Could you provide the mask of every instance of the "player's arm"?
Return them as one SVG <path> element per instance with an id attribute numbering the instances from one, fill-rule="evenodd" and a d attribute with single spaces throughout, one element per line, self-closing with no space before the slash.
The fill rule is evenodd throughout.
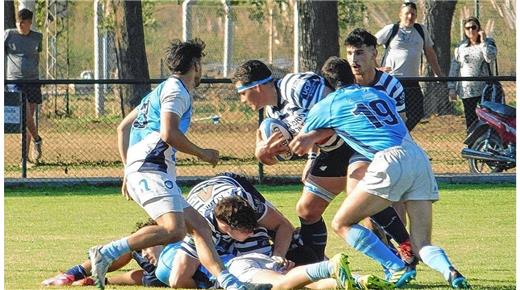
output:
<path id="1" fill-rule="evenodd" d="M 124 166 L 126 164 L 126 160 L 127 152 L 129 144 L 129 137 L 132 125 L 137 116 L 137 109 L 134 109 L 124 118 L 117 128 L 118 144 L 118 150 L 122 161 Z"/>
<path id="2" fill-rule="evenodd" d="M 294 228 L 287 218 L 281 214 L 278 210 L 272 207 L 267 206 L 267 212 L 263 218 L 259 220 L 259 225 L 268 229 L 275 232 L 275 240 L 273 250 L 273 256 L 285 257 L 291 243 L 294 230 Z"/>
<path id="3" fill-rule="evenodd" d="M 179 129 L 180 117 L 176 113 L 164 111 L 161 114 L 161 121 L 160 136 L 162 140 L 172 147 L 181 152 L 195 156 L 202 160 L 211 164 L 214 166 L 218 163 L 219 157 L 219 153 L 217 150 L 200 148 L 189 140 Z"/>
<path id="4" fill-rule="evenodd" d="M 318 130 L 313 130 L 306 133 L 301 132 L 290 142 L 289 146 L 292 151 L 300 156 L 309 152 L 314 145 L 318 143 L 324 139 L 333 135 L 335 130 L 331 129 L 316 129 Z"/>

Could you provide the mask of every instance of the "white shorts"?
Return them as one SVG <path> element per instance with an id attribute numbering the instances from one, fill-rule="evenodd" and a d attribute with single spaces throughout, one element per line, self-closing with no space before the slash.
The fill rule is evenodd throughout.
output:
<path id="1" fill-rule="evenodd" d="M 405 140 L 401 146 L 392 147 L 376 153 L 373 160 L 369 166 L 364 177 L 360 182 L 358 186 L 370 193 L 394 202 L 412 200 L 430 200 L 435 201 L 439 199 L 438 188 L 430 163 L 426 154 L 419 146 L 412 141 Z"/>
<path id="2" fill-rule="evenodd" d="M 236 277 L 242 282 L 247 282 L 251 283 L 254 277 L 258 271 L 263 270 L 270 270 L 281 273 L 279 264 L 275 262 L 272 258 L 263 254 L 257 253 L 252 253 L 237 257 L 232 259 L 227 263 L 227 267 L 230 273 Z"/>
<path id="3" fill-rule="evenodd" d="M 147 213 L 154 220 L 166 213 L 171 212 L 183 212 L 184 209 L 190 206 L 184 199 L 178 186 L 173 178 L 167 174 L 162 172 L 133 172 L 126 175 L 127 189 L 132 199 L 140 205 Z"/>

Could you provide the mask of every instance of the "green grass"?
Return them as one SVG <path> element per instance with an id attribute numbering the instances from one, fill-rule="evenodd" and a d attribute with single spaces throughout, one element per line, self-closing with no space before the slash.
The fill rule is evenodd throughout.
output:
<path id="1" fill-rule="evenodd" d="M 135 203 L 126 201 L 119 194 L 119 187 L 65 187 L 61 188 L 6 189 L 4 200 L 5 204 L 5 289 L 37 289 L 41 281 L 85 259 L 88 247 L 118 238 L 132 231 L 136 222 L 145 218 L 145 214 Z M 515 185 L 451 185 L 441 184 L 441 200 L 434 204 L 434 220 L 433 243 L 445 248 L 452 261 L 470 281 L 474 289 L 515 289 Z M 259 190 L 296 225 L 297 219 L 294 209 L 301 187 L 297 185 L 281 186 L 259 186 Z M 352 250 L 334 234 L 330 232 L 327 249 L 329 257 L 340 250 L 350 253 L 353 270 L 381 275 L 380 268 L 374 262 Z M 413 282 L 409 287 L 420 289 L 446 289 L 446 285 L 439 274 L 421 264 L 418 267 L 418 280 Z M 342 198 L 337 198 L 325 213 L 325 219 L 329 223 Z M 106 289 L 141 289 L 137 287 L 111 286 Z M 124 269 L 132 269 L 136 264 L 129 264 Z"/>

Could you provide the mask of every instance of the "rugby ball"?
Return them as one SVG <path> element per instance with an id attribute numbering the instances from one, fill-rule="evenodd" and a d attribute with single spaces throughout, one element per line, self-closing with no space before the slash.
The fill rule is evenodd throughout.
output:
<path id="1" fill-rule="evenodd" d="M 261 134 L 263 140 L 267 140 L 270 136 L 276 132 L 281 132 L 283 136 L 284 140 L 283 144 L 288 146 L 289 142 L 291 141 L 293 137 L 288 128 L 286 124 L 278 119 L 271 118 L 267 118 L 262 121 L 259 127 Z M 293 155 L 292 151 L 288 149 L 288 151 L 275 156 L 277 160 L 282 161 L 291 159 Z"/>

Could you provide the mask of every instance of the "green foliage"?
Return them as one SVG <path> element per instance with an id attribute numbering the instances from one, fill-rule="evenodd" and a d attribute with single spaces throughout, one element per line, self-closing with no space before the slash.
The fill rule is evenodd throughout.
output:
<path id="1" fill-rule="evenodd" d="M 339 25 L 341 29 L 345 29 L 348 27 L 355 27 L 363 23 L 363 19 L 364 19 L 367 8 L 362 0 L 338 0 L 338 17 Z"/>
<path id="2" fill-rule="evenodd" d="M 156 1 L 148 0 L 144 0 L 143 2 L 142 0 L 142 5 L 143 23 L 144 27 L 146 27 L 150 28 L 154 30 L 158 27 L 157 21 L 154 17 L 154 12 L 156 4 Z"/>
<path id="3" fill-rule="evenodd" d="M 141 0 L 142 8 L 143 26 L 152 30 L 156 30 L 158 26 L 157 21 L 154 17 L 154 12 L 156 4 L 156 1 L 150 0 Z M 115 16 L 112 10 L 108 13 L 105 13 L 104 17 L 102 17 L 99 24 L 99 28 L 103 31 L 113 31 L 115 24 Z M 99 4 L 108 5 L 107 1 L 113 1 L 111 0 L 101 0 Z"/>

